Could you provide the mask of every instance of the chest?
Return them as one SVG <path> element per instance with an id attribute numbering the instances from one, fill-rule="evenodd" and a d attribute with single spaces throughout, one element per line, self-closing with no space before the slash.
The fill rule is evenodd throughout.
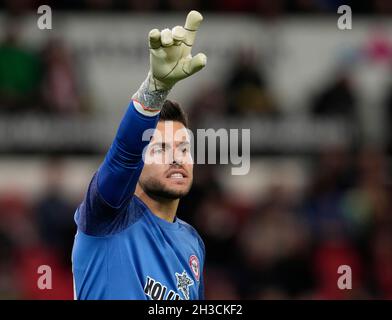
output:
<path id="1" fill-rule="evenodd" d="M 202 259 L 200 249 L 197 242 L 191 238 L 180 232 L 167 231 L 154 227 L 141 225 L 137 228 L 134 228 L 117 240 L 116 248 L 119 258 L 118 260 L 121 268 L 130 268 L 140 284 L 141 288 L 148 299 L 159 300 L 198 299 L 198 295 L 200 286 L 201 264 Z"/>

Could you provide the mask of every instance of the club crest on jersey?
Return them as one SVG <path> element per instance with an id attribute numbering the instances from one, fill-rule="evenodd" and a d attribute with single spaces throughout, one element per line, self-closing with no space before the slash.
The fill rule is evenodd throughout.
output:
<path id="1" fill-rule="evenodd" d="M 197 281 L 199 281 L 200 277 L 200 268 L 199 261 L 196 255 L 191 255 L 189 259 L 189 264 L 192 271 Z"/>

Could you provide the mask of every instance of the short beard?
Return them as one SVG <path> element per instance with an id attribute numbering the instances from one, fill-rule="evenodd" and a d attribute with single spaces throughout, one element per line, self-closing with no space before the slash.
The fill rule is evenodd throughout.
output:
<path id="1" fill-rule="evenodd" d="M 165 187 L 162 183 L 157 180 L 153 179 L 148 179 L 150 180 L 144 181 L 139 180 L 139 183 L 142 189 L 150 198 L 158 200 L 176 200 L 181 198 L 185 196 L 189 193 L 191 187 L 191 183 L 190 185 L 186 191 L 179 191 L 171 190 Z"/>

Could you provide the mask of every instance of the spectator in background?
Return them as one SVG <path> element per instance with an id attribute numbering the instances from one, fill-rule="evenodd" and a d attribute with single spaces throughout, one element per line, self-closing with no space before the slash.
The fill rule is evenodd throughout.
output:
<path id="1" fill-rule="evenodd" d="M 326 299 L 359 298 L 366 298 L 370 295 L 385 298 L 390 294 L 391 275 L 386 271 L 390 264 L 390 256 L 381 248 L 380 239 L 385 239 L 385 247 L 389 246 L 392 222 L 389 214 L 391 209 L 390 190 L 387 189 L 390 177 L 383 152 L 374 148 L 365 147 L 352 159 L 348 152 L 341 148 L 329 149 L 324 151 L 320 162 L 315 171 L 317 173 L 310 184 L 310 192 L 305 196 L 304 211 L 313 228 L 314 250 L 312 269 L 317 281 L 317 289 L 314 297 Z M 353 289 L 345 293 L 336 286 L 336 271 L 341 264 L 351 266 L 353 278 Z"/>
<path id="2" fill-rule="evenodd" d="M 221 86 L 208 84 L 200 88 L 200 89 L 194 97 L 191 104 L 189 114 L 189 119 L 191 119 L 190 125 L 192 129 L 197 129 L 202 122 L 206 119 L 210 119 L 213 117 L 220 117 L 225 115 L 227 111 L 228 105 L 227 95 Z"/>
<path id="3" fill-rule="evenodd" d="M 57 158 L 52 158 L 47 165 L 46 173 L 47 185 L 42 197 L 37 200 L 34 207 L 35 226 L 40 239 L 40 246 L 29 249 L 24 252 L 20 259 L 23 266 L 20 270 L 27 294 L 35 299 L 72 299 L 72 282 L 71 253 L 75 230 L 73 220 L 74 209 L 74 204 L 64 197 L 61 187 L 61 183 L 64 179 L 63 172 L 63 164 L 61 159 Z M 32 282 L 30 273 L 38 266 L 44 264 L 50 266 L 52 271 L 53 282 L 56 282 L 52 289 L 50 294 L 44 290 L 38 290 L 36 284 Z"/>
<path id="4" fill-rule="evenodd" d="M 269 191 L 255 209 L 239 233 L 237 249 L 239 248 L 240 256 L 238 260 L 237 279 L 243 297 L 254 299 L 265 298 L 287 299 L 299 297 L 312 289 L 313 283 L 312 273 L 310 269 L 311 238 L 307 223 L 296 212 L 296 205 L 283 186 L 274 186 Z"/>
<path id="5" fill-rule="evenodd" d="M 365 265 L 364 269 L 368 270 L 368 274 L 366 280 L 368 284 L 373 284 L 370 288 L 373 292 L 375 296 L 383 298 L 390 298 L 392 293 L 392 283 L 391 260 L 390 252 L 392 232 L 392 219 L 391 212 L 392 206 L 390 184 L 390 173 L 388 169 L 388 162 L 382 150 L 372 147 L 364 147 L 358 155 L 357 162 L 358 172 L 357 174 L 358 180 L 355 186 L 346 194 L 345 207 L 345 214 L 350 226 L 352 230 L 352 238 L 355 242 Z"/>
<path id="6" fill-rule="evenodd" d="M 357 121 L 357 104 L 352 87 L 352 81 L 348 72 L 344 71 L 336 76 L 331 83 L 330 83 L 318 93 L 314 99 L 311 111 L 315 116 L 330 117 L 340 117 L 350 121 Z"/>
<path id="7" fill-rule="evenodd" d="M 2 240 L 2 254 L 5 260 L 0 259 L 0 280 L 4 286 L 1 290 L 6 290 L 1 295 L 10 295 L 19 298 L 29 298 L 22 275 L 27 273 L 20 272 L 25 266 L 20 259 L 22 255 L 27 258 L 24 262 L 28 261 L 33 256 L 24 253 L 31 253 L 30 249 L 37 246 L 38 239 L 33 219 L 31 219 L 31 207 L 27 199 L 26 195 L 18 190 L 9 190 L 0 195 L 0 232 Z M 34 273 L 30 272 L 27 274 L 31 277 L 30 284 L 33 279 Z"/>
<path id="8" fill-rule="evenodd" d="M 264 76 L 260 70 L 260 57 L 256 57 L 255 53 L 250 50 L 241 50 L 238 54 L 231 72 L 228 76 L 228 81 L 226 87 L 226 95 L 228 96 L 229 104 L 229 113 L 235 115 L 241 114 L 245 115 L 247 114 L 269 116 L 279 115 L 277 105 Z"/>
<path id="9" fill-rule="evenodd" d="M 346 223 L 342 204 L 345 192 L 356 182 L 352 180 L 352 162 L 349 152 L 343 147 L 336 146 L 327 148 L 321 152 L 320 158 L 315 168 L 314 173 L 304 197 L 303 208 L 302 210 L 310 224 L 314 238 L 319 240 L 330 235 L 338 233 L 348 235 Z"/>
<path id="10" fill-rule="evenodd" d="M 75 64 L 63 41 L 59 39 L 50 39 L 43 51 L 43 58 L 44 74 L 42 86 L 42 92 L 45 108 L 48 112 L 71 114 L 80 112 L 82 108 L 82 103 L 78 88 L 81 86 L 78 86 L 76 73 L 74 68 Z"/>
<path id="11" fill-rule="evenodd" d="M 343 205 L 345 217 L 348 221 L 352 236 L 358 239 L 368 234 L 374 226 L 391 224 L 392 220 L 390 214 L 391 204 L 389 191 L 387 188 L 389 176 L 387 168 L 387 161 L 382 151 L 369 147 L 362 149 L 357 158 L 357 180 L 355 185 L 346 192 Z"/>
<path id="12" fill-rule="evenodd" d="M 17 278 L 15 272 L 17 265 L 16 255 L 18 246 L 20 245 L 21 239 L 25 234 L 28 239 L 28 225 L 25 217 L 28 211 L 26 201 L 23 200 L 23 195 L 16 191 L 7 192 L 0 195 L 0 299 L 19 299 L 21 295 L 20 289 L 17 284 Z"/>
<path id="13" fill-rule="evenodd" d="M 14 272 L 13 271 L 15 266 L 14 245 L 13 241 L 10 238 L 7 233 L 3 231 L 0 226 L 0 300 L 13 299 L 19 299 L 19 294 L 17 289 L 15 286 Z"/>
<path id="14" fill-rule="evenodd" d="M 39 87 L 42 77 L 42 70 L 39 58 L 36 54 L 22 45 L 20 39 L 20 23 L 19 18 L 11 17 L 5 21 L 5 36 L 0 46 L 0 111 L 5 112 L 18 112 L 29 111 L 37 109 L 39 105 Z"/>
<path id="15" fill-rule="evenodd" d="M 374 276 L 371 280 L 375 281 L 374 282 L 377 294 L 376 297 L 381 298 L 388 299 L 392 299 L 392 229 L 391 225 L 379 225 L 372 238 L 370 243 L 371 247 L 371 258 L 373 262 L 372 269 L 371 269 L 374 274 Z"/>
<path id="16" fill-rule="evenodd" d="M 37 202 L 35 208 L 35 215 L 39 234 L 44 244 L 58 254 L 59 258 L 67 268 L 71 268 L 70 259 L 75 231 L 73 219 L 74 211 L 74 206 L 69 200 L 64 197 L 61 187 L 61 183 L 64 179 L 63 170 L 63 164 L 61 159 L 55 158 L 48 163 L 46 171 L 47 179 L 46 186 L 46 190 L 41 198 Z"/>

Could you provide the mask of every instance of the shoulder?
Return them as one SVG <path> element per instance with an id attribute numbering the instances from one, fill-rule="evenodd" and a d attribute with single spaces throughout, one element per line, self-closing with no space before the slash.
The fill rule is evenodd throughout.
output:
<path id="1" fill-rule="evenodd" d="M 205 246 L 203 241 L 197 230 L 192 226 L 188 223 L 181 219 L 177 218 L 177 220 L 181 227 L 185 229 L 189 234 L 197 240 L 202 250 L 203 254 L 205 254 Z"/>
<path id="2" fill-rule="evenodd" d="M 143 208 L 135 201 L 133 197 L 129 200 L 125 201 L 118 207 L 114 207 L 107 203 L 101 195 L 97 186 L 97 175 L 95 174 L 91 181 L 87 192 L 83 201 L 78 208 L 75 214 L 74 218 L 79 230 L 88 235 L 99 237 L 113 235 L 124 230 L 138 221 L 143 216 Z"/>

